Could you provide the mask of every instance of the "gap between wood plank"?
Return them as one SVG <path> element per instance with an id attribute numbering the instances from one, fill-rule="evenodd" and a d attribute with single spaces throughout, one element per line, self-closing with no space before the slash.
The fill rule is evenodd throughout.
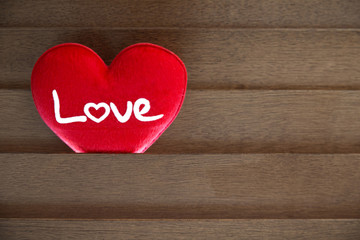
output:
<path id="1" fill-rule="evenodd" d="M 51 30 L 207 30 L 230 31 L 307 31 L 311 30 L 318 31 L 349 31 L 351 32 L 356 31 L 360 31 L 360 28 L 353 28 L 323 27 L 264 27 L 205 27 L 6 27 L 0 26 L 0 31 L 7 30 L 24 30 L 29 31 L 38 30 L 42 30 L 46 31 Z"/>

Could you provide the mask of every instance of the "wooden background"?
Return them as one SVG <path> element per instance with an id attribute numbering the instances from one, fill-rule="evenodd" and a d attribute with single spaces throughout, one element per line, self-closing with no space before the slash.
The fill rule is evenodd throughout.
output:
<path id="1" fill-rule="evenodd" d="M 216 0 L 171 0 L 165 1 L 143 0 L 100 1 L 78 0 L 57 1 L 53 0 L 1 0 L 0 5 L 0 239 L 230 239 L 360 239 L 360 1 L 356 0 Z M 36 60 L 47 49 L 62 42 L 77 42 L 92 48 L 109 64 L 122 48 L 138 42 L 151 42 L 168 48 L 181 57 L 189 70 L 188 93 L 179 116 L 158 141 L 144 155 L 75 154 L 51 132 L 41 120 L 33 104 L 30 88 L 30 75 Z"/>

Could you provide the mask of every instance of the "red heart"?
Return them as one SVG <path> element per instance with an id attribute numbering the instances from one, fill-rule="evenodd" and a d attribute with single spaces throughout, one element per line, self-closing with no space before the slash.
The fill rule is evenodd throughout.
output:
<path id="1" fill-rule="evenodd" d="M 31 87 L 34 101 L 40 115 L 47 125 L 70 147 L 77 152 L 123 152 L 142 153 L 155 142 L 176 117 L 182 105 L 186 90 L 187 76 L 184 64 L 175 54 L 166 49 L 159 46 L 147 43 L 135 44 L 123 50 L 113 61 L 110 66 L 106 65 L 96 53 L 83 45 L 72 43 L 66 43 L 51 48 L 42 55 L 34 66 L 31 79 Z M 60 117 L 68 122 L 63 122 Z"/>

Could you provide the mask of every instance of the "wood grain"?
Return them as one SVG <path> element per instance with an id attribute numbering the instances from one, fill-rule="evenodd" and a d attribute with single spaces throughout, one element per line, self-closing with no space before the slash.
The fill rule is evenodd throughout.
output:
<path id="1" fill-rule="evenodd" d="M 81 26 L 92 27 L 219 27 L 360 27 L 360 3 L 356 0 L 297 0 L 293 1 L 275 0 L 263 0 L 257 1 L 239 0 L 221 1 L 203 0 L 199 1 L 183 0 L 158 1 L 148 0 L 119 0 L 103 1 L 71 0 L 62 1 L 48 0 L 25 1 L 21 0 L 2 1 L 0 16 L 0 26 L 9 27 L 77 27 Z"/>
<path id="2" fill-rule="evenodd" d="M 254 218 L 360 218 L 360 154 L 315 155 L 305 154 L 295 154 L 189 155 L 155 155 L 143 154 L 139 155 L 99 154 L 0 154 L 0 218 L 64 218 L 109 219 L 154 219 L 158 218 L 181 219 Z"/>
<path id="3" fill-rule="evenodd" d="M 64 42 L 77 42 L 94 49 L 109 65 L 112 60 L 123 48 L 138 42 L 151 42 L 170 49 L 180 56 L 186 65 L 189 73 L 188 88 L 193 89 L 360 89 L 360 30 L 356 29 L 350 30 L 330 30 L 248 29 L 123 29 L 81 29 L 0 29 L 0 88 L 30 88 L 31 71 L 36 61 L 47 49 Z"/>
<path id="4" fill-rule="evenodd" d="M 38 240 L 49 239 L 144 239 L 234 239 L 265 239 L 270 240 L 293 239 L 342 240 L 358 240 L 360 235 L 360 220 L 352 220 L 348 219 L 336 220 L 324 220 L 320 219 L 306 220 L 301 219 L 297 220 L 175 220 L 127 221 L 128 220 L 108 221 L 59 220 L 17 219 L 10 219 L 8 220 L 0 220 L 0 237 L 10 240 L 13 239 L 34 239 Z"/>
<path id="5" fill-rule="evenodd" d="M 267 153 L 286 152 L 309 153 L 358 153 L 360 149 L 360 91 L 291 90 L 277 91 L 208 90 L 204 91 L 192 90 L 187 93 L 184 105 L 178 117 L 170 127 L 148 151 L 148 153 Z M 0 123 L 0 152 L 71 152 L 44 124 L 34 106 L 30 91 L 24 90 L 0 90 Z"/>
<path id="6" fill-rule="evenodd" d="M 50 0 L 2 0 L 0 6 L 0 239 L 283 239 L 360 239 L 360 12 L 360 0 L 261 0 L 257 1 L 239 0 L 171 0 L 165 1 L 143 0 L 113 0 L 105 1 L 71 0 L 60 1 Z M 75 154 L 50 131 L 40 118 L 33 104 L 30 89 L 31 72 L 35 62 L 46 49 L 63 42 L 77 42 L 92 48 L 109 64 L 122 49 L 137 42 L 150 42 L 164 46 L 179 55 L 186 65 L 189 73 L 188 91 L 184 106 L 175 122 L 145 154 L 137 155 L 113 154 Z"/>

